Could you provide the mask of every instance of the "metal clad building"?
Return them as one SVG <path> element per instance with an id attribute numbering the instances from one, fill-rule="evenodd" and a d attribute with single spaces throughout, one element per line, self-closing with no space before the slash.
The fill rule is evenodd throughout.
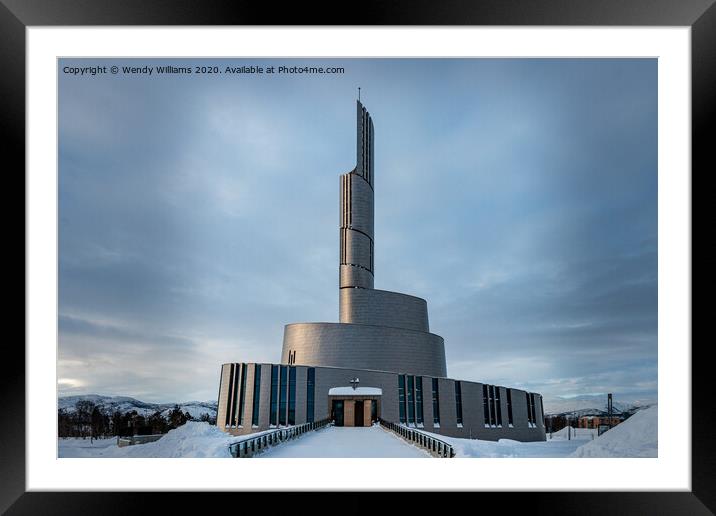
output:
<path id="1" fill-rule="evenodd" d="M 221 368 L 217 418 L 218 427 L 237 436 L 273 428 L 331 419 L 338 425 L 366 426 L 378 418 L 448 436 L 494 440 L 506 438 L 522 441 L 546 440 L 541 395 L 516 389 L 448 378 L 443 338 L 429 331 L 427 301 L 414 296 L 374 289 L 374 127 L 370 114 L 358 99 L 357 104 L 357 165 L 353 170 L 340 176 L 339 265 L 339 322 L 296 323 L 285 325 L 281 364 L 227 363 Z"/>

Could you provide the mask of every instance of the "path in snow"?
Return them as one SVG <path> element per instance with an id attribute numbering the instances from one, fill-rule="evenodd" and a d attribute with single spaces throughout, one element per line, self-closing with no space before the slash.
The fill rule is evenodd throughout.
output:
<path id="1" fill-rule="evenodd" d="M 430 458 L 429 454 L 421 449 L 409 444 L 394 434 L 383 429 L 377 425 L 365 428 L 339 427 L 329 427 L 306 434 L 299 438 L 268 449 L 255 457 L 276 458 L 323 458 L 327 457 L 346 458 Z"/>

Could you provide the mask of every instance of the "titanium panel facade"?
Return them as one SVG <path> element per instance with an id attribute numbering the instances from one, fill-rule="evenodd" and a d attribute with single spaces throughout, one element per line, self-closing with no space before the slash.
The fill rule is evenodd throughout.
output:
<path id="1" fill-rule="evenodd" d="M 309 410 L 313 411 L 312 422 L 327 419 L 330 413 L 328 392 L 331 388 L 349 386 L 350 379 L 359 378 L 361 387 L 382 388 L 378 416 L 389 421 L 447 436 L 493 440 L 505 438 L 523 441 L 546 440 L 540 394 L 448 378 L 443 337 L 429 332 L 427 303 L 424 299 L 400 293 L 374 289 L 374 131 L 372 119 L 361 103 L 357 101 L 357 165 L 352 171 L 340 176 L 339 267 L 339 322 L 315 322 L 285 325 L 281 364 L 260 364 L 260 382 L 256 381 L 255 364 L 230 363 L 222 365 L 216 423 L 221 430 L 239 435 L 275 428 L 277 424 L 301 424 L 309 420 Z M 309 369 L 314 379 L 311 392 L 308 386 Z M 309 392 L 315 393 L 309 402 Z"/>
<path id="2" fill-rule="evenodd" d="M 507 419 L 506 388 L 499 386 L 500 393 L 499 400 L 502 419 L 500 425 L 489 426 L 483 415 L 483 384 L 476 382 L 461 381 L 463 424 L 459 425 L 456 418 L 455 379 L 439 378 L 439 422 L 435 423 L 433 418 L 432 381 L 434 377 L 424 375 L 414 377 L 414 391 L 411 397 L 416 416 L 420 402 L 415 394 L 419 381 L 422 386 L 422 422 L 404 423 L 407 426 L 446 436 L 462 438 L 476 438 L 487 440 L 511 439 L 521 441 L 544 441 L 546 435 L 539 394 L 534 393 L 536 424 L 530 426 L 525 390 L 511 389 L 513 424 L 509 425 Z M 400 424 L 398 382 L 404 372 L 385 372 L 346 368 L 315 367 L 314 408 L 314 422 L 330 417 L 329 390 L 333 387 L 350 387 L 349 380 L 359 378 L 361 387 L 376 387 L 381 389 L 378 417 Z M 253 396 L 253 389 L 244 396 L 244 426 L 222 424 L 222 420 L 216 419 L 219 428 L 234 435 L 242 435 L 278 427 L 269 423 L 271 364 L 263 364 L 259 407 L 261 424 L 252 428 L 250 424 L 251 407 Z M 281 367 L 294 368 L 296 372 L 295 425 L 306 423 L 307 389 L 307 371 L 309 366 L 290 366 L 275 364 Z M 218 398 L 223 401 L 229 398 L 228 385 L 223 384 Z M 226 413 L 227 406 L 219 404 L 218 414 Z M 224 364 L 221 370 L 229 370 L 232 364 Z M 249 373 L 254 370 L 253 364 L 247 364 Z"/>
<path id="3" fill-rule="evenodd" d="M 429 332 L 427 305 L 426 300 L 413 296 L 389 291 L 360 289 L 341 289 L 339 296 L 339 322 L 344 323 L 363 324 L 385 326 L 408 329 L 425 332 Z"/>
<path id="4" fill-rule="evenodd" d="M 447 375 L 445 359 L 444 344 L 442 337 L 431 333 L 392 327 L 355 324 L 329 323 L 297 323 L 285 326 L 281 361 L 285 363 L 375 370 L 380 371 L 403 371 L 413 374 L 438 376 L 443 377 Z M 289 357 L 292 352 L 295 359 L 289 362 Z"/>

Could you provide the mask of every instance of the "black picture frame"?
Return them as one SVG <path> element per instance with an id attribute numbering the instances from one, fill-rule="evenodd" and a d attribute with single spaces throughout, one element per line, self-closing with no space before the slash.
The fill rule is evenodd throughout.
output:
<path id="1" fill-rule="evenodd" d="M 447 25 L 666 26 L 691 26 L 692 118 L 692 172 L 700 168 L 702 176 L 714 169 L 707 164 L 709 148 L 708 129 L 715 117 L 716 65 L 716 0 L 484 0 L 476 2 L 405 0 L 340 5 L 336 3 L 289 4 L 278 8 L 270 3 L 237 1 L 165 0 L 0 0 L 0 101 L 2 117 L 3 167 L 7 176 L 21 177 L 20 169 L 25 170 L 25 28 L 32 26 L 135 25 Z M 587 492 L 483 494 L 503 503 L 508 496 L 511 504 L 528 504 L 532 513 L 571 514 L 708 514 L 716 510 L 716 460 L 710 378 L 709 344 L 692 342 L 692 422 L 692 454 L 692 490 L 688 492 Z M 0 429 L 0 510 L 12 514 L 123 514 L 148 508 L 147 502 L 161 495 L 163 510 L 173 512 L 187 509 L 188 494 L 25 492 L 25 353 L 15 341 L 6 340 L 0 402 L 6 415 Z M 403 510 L 422 505 L 425 497 L 415 496 L 401 500 Z M 219 501 L 244 504 L 233 495 L 210 494 L 212 505 Z M 683 418 L 684 414 L 669 414 L 665 417 Z M 303 504 L 292 497 L 294 505 Z"/>

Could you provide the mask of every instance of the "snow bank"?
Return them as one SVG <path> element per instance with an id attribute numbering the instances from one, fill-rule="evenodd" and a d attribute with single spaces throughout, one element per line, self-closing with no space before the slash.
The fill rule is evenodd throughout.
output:
<path id="1" fill-rule="evenodd" d="M 189 421 L 178 428 L 170 431 L 160 439 L 154 442 L 123 447 L 116 446 L 116 439 L 110 440 L 95 441 L 96 445 L 90 447 L 88 439 L 84 445 L 77 443 L 77 439 L 68 440 L 63 438 L 58 441 L 60 458 L 69 457 L 143 458 L 210 457 L 218 458 L 222 457 L 231 458 L 228 448 L 229 443 L 238 439 L 221 431 L 215 426 L 204 422 Z"/>
<path id="2" fill-rule="evenodd" d="M 622 423 L 614 427 L 600 436 L 578 448 L 571 456 L 576 457 L 658 457 L 658 406 L 654 405 L 638 412 Z"/>

